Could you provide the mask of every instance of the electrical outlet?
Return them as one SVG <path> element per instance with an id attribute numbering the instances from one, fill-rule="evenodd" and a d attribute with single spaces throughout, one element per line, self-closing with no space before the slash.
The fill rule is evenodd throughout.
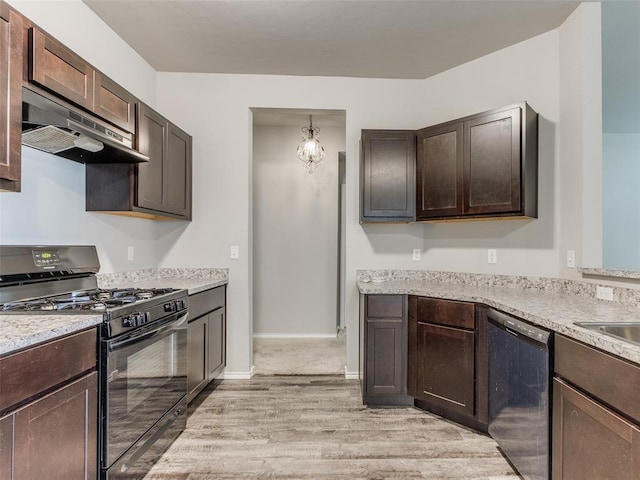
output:
<path id="1" fill-rule="evenodd" d="M 128 261 L 133 261 L 135 256 L 135 251 L 134 246 L 128 246 L 127 249 L 127 257 Z"/>
<path id="2" fill-rule="evenodd" d="M 575 250 L 567 250 L 567 267 L 570 268 L 575 268 Z"/>
<path id="3" fill-rule="evenodd" d="M 487 260 L 488 264 L 496 264 L 497 262 L 497 250 L 495 249 L 488 249 L 487 254 Z"/>
<path id="4" fill-rule="evenodd" d="M 603 300 L 612 301 L 613 301 L 613 288 L 609 287 L 597 286 L 596 291 L 596 298 Z"/>
<path id="5" fill-rule="evenodd" d="M 239 247 L 237 246 L 231 246 L 230 249 L 230 258 L 235 260 L 239 259 Z"/>
<path id="6" fill-rule="evenodd" d="M 420 261 L 421 257 L 421 250 L 419 249 L 413 249 L 413 253 L 412 260 L 415 261 Z"/>

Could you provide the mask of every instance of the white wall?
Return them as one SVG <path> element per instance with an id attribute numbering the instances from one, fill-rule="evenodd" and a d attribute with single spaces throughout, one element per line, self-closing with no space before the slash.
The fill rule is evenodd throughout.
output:
<path id="1" fill-rule="evenodd" d="M 640 201 L 638 201 L 638 182 L 640 178 L 640 134 L 624 134 L 604 133 L 603 139 L 603 268 L 640 271 Z"/>
<path id="2" fill-rule="evenodd" d="M 358 370 L 358 295 L 355 286 L 355 270 L 361 268 L 416 268 L 532 275 L 558 276 L 558 211 L 556 174 L 559 67 L 558 31 L 553 31 L 426 80 L 412 81 L 339 78 L 163 73 L 158 74 L 158 97 L 160 106 L 194 136 L 194 220 L 179 240 L 176 234 L 163 235 L 165 243 L 160 249 L 170 251 L 163 263 L 170 265 L 199 265 L 204 262 L 196 253 L 206 247 L 210 255 L 202 266 L 230 266 L 229 309 L 229 369 L 234 372 L 247 371 L 251 368 L 250 342 L 252 321 L 250 263 L 246 256 L 251 247 L 250 221 L 251 155 L 251 107 L 341 109 L 347 112 L 346 144 L 347 158 L 347 299 L 348 371 Z M 486 222 L 428 225 L 358 225 L 358 167 L 360 130 L 366 128 L 417 128 L 526 99 L 540 114 L 540 218 L 533 221 Z M 240 245 L 242 257 L 239 261 L 228 262 L 229 245 Z M 486 248 L 498 248 L 498 265 L 486 264 Z M 425 251 L 421 262 L 410 261 L 412 248 L 421 248 Z"/>
<path id="3" fill-rule="evenodd" d="M 98 248 L 103 272 L 120 271 L 158 266 L 161 256 L 156 244 L 157 226 L 154 222 L 85 212 L 85 188 L 84 165 L 23 146 L 22 151 L 22 193 L 4 193 L 0 195 L 0 244 L 95 244 Z M 33 21 L 146 102 L 155 105 L 155 71 L 97 17 L 79 0 L 59 2 L 9 0 L 9 3 Z M 130 262 L 126 255 L 128 245 L 135 246 L 135 260 Z"/>
<path id="4" fill-rule="evenodd" d="M 601 69 L 600 3 L 582 3 L 560 28 L 560 95 L 559 100 L 561 115 L 559 134 L 560 154 L 557 167 L 561 187 L 560 194 L 561 223 L 559 260 L 561 277 L 581 279 L 576 270 L 566 268 L 566 250 L 576 250 L 576 266 L 601 267 L 602 263 L 602 92 Z"/>
<path id="5" fill-rule="evenodd" d="M 345 149 L 345 133 L 343 128 L 321 128 L 320 138 L 325 150 L 325 160 L 312 175 L 308 174 L 297 159 L 296 149 L 301 140 L 301 127 L 255 126 L 253 132 L 253 296 L 254 334 L 291 336 L 336 335 L 337 310 L 338 152 Z"/>

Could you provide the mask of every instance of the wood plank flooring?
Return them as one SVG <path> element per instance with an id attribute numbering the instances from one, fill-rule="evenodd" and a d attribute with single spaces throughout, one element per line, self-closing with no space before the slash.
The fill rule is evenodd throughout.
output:
<path id="1" fill-rule="evenodd" d="M 359 382 L 336 376 L 267 376 L 244 380 L 228 380 L 208 386 L 195 401 L 186 429 L 146 476 L 145 480 L 268 479 L 454 479 L 517 480 L 517 476 L 501 455 L 492 439 L 414 408 L 367 408 L 361 404 Z"/>
<path id="2" fill-rule="evenodd" d="M 346 334 L 343 332 L 335 338 L 254 338 L 253 344 L 254 348 L 254 375 L 260 375 L 344 375 L 346 362 Z"/>

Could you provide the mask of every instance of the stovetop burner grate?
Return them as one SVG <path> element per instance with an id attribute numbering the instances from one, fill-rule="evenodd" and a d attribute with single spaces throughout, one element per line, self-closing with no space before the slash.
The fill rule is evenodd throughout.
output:
<path id="1" fill-rule="evenodd" d="M 150 299 L 170 293 L 176 290 L 172 288 L 157 288 L 151 289 L 129 288 L 121 288 L 117 289 L 95 289 L 76 291 L 61 295 L 57 295 L 33 299 L 10 302 L 2 304 L 0 310 L 6 312 L 18 312 L 25 311 L 34 312 L 41 311 L 45 312 L 56 311 L 102 311 Z"/>

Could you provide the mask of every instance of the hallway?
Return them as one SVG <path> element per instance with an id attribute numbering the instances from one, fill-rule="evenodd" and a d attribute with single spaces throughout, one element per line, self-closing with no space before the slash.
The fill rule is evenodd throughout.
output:
<path id="1" fill-rule="evenodd" d="M 344 330 L 335 338 L 254 338 L 254 375 L 344 375 L 346 362 L 346 333 Z"/>

